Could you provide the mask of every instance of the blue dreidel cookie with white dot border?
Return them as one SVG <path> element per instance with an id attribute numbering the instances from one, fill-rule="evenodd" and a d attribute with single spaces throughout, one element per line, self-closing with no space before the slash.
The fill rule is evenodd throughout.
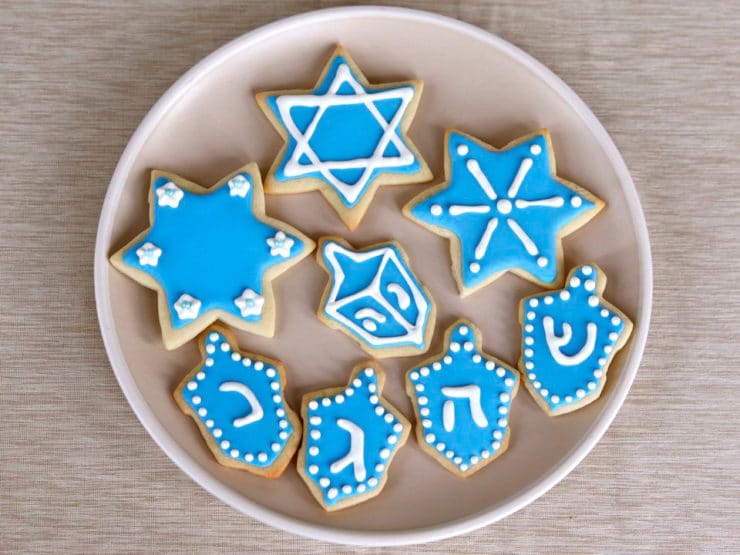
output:
<path id="1" fill-rule="evenodd" d="M 337 47 L 313 89 L 269 91 L 257 94 L 257 103 L 286 142 L 265 178 L 267 193 L 297 193 L 314 190 L 320 191 L 350 229 L 354 229 L 363 217 L 379 186 L 418 183 L 431 179 L 432 174 L 415 146 L 406 134 L 416 111 L 423 85 L 419 80 L 371 85 L 343 47 Z"/>
<path id="2" fill-rule="evenodd" d="M 574 411 L 598 399 L 606 382 L 608 368 L 614 356 L 626 343 L 632 331 L 632 323 L 623 313 L 601 298 L 606 284 L 606 276 L 596 264 L 586 264 L 571 271 L 562 290 L 538 294 L 524 298 L 520 304 L 520 321 L 522 325 L 522 356 L 518 364 L 524 376 L 525 385 L 539 405 L 550 415 L 558 415 Z"/>
<path id="3" fill-rule="evenodd" d="M 111 263 L 124 274 L 158 293 L 158 311 L 164 344 L 167 349 L 174 349 L 196 336 L 217 319 L 236 328 L 261 335 L 273 336 L 275 327 L 275 301 L 270 281 L 307 256 L 314 248 L 314 242 L 291 226 L 266 216 L 260 175 L 256 164 L 249 164 L 228 176 L 211 188 L 203 188 L 174 174 L 156 170 L 151 173 L 150 198 L 150 227 L 110 257 Z"/>
<path id="4" fill-rule="evenodd" d="M 391 461 L 407 439 L 411 425 L 398 410 L 381 397 L 385 377 L 383 371 L 371 361 L 355 366 L 347 386 L 322 390 L 303 396 L 302 417 L 304 425 L 304 441 L 298 456 L 298 471 L 313 495 L 326 511 L 333 511 L 355 505 L 378 495 L 385 486 Z"/>
<path id="5" fill-rule="evenodd" d="M 586 190 L 557 176 L 554 154 L 548 130 L 543 129 L 497 149 L 463 132 L 448 130 L 445 139 L 445 182 L 429 189 L 410 201 L 403 209 L 406 216 L 434 232 L 450 240 L 453 273 L 462 297 L 490 283 L 508 271 L 543 286 L 555 285 L 562 278 L 563 264 L 561 238 L 582 226 L 598 213 L 604 203 Z"/>
<path id="6" fill-rule="evenodd" d="M 519 373 L 514 369 L 482 351 L 480 330 L 468 320 L 460 319 L 447 330 L 445 336 L 445 351 L 417 365 L 406 374 L 406 390 L 413 403 L 416 416 L 416 436 L 421 447 L 447 469 L 461 477 L 470 476 L 504 453 L 508 447 L 510 435 L 509 421 L 512 401 L 518 391 Z"/>
<path id="7" fill-rule="evenodd" d="M 199 346 L 204 360 L 183 379 L 174 391 L 174 397 L 181 410 L 193 418 L 208 446 L 218 462 L 226 466 L 242 469 L 264 477 L 275 478 L 281 475 L 297 449 L 301 434 L 300 420 L 284 399 L 286 380 L 284 367 L 278 361 L 239 350 L 235 338 L 226 328 L 216 325 L 208 329 L 199 339 Z"/>
<path id="8" fill-rule="evenodd" d="M 345 241 L 337 237 L 325 237 L 320 239 L 317 251 L 317 261 L 330 276 L 318 310 L 318 317 L 330 327 L 340 330 L 352 338 L 368 353 L 377 358 L 414 355 L 427 350 L 434 329 L 436 308 L 430 293 L 421 283 L 412 271 L 405 253 L 397 242 L 386 242 L 355 250 Z"/>

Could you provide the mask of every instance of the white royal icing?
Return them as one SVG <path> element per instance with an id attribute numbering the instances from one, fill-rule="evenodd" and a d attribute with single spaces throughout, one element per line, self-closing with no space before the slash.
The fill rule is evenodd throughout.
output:
<path id="1" fill-rule="evenodd" d="M 233 301 L 240 311 L 243 317 L 261 314 L 264 304 L 264 298 L 253 290 L 251 289 L 245 289 L 239 297 Z"/>
<path id="2" fill-rule="evenodd" d="M 202 302 L 188 294 L 182 294 L 174 304 L 174 307 L 179 319 L 184 320 L 188 320 L 196 318 L 200 311 Z"/>
<path id="3" fill-rule="evenodd" d="M 156 189 L 157 201 L 159 206 L 163 206 L 177 208 L 185 193 L 176 185 L 170 181 L 164 185 Z"/>

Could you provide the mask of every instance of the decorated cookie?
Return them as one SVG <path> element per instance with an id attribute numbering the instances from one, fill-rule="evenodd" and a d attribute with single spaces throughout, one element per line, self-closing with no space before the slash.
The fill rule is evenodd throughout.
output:
<path id="1" fill-rule="evenodd" d="M 469 321 L 461 319 L 451 326 L 445 334 L 445 351 L 423 362 L 406 374 L 406 390 L 413 403 L 416 414 L 416 435 L 421 448 L 454 474 L 466 477 L 478 471 L 506 451 L 509 441 L 509 419 L 512 401 L 518 390 L 519 376 L 517 371 L 482 351 L 480 331 Z"/>
<path id="2" fill-rule="evenodd" d="M 447 181 L 419 195 L 404 208 L 405 214 L 434 232 L 450 239 L 453 271 L 461 294 L 466 295 L 491 282 L 508 270 L 543 286 L 555 284 L 562 278 L 562 237 L 583 225 L 601 209 L 604 203 L 585 190 L 556 176 L 555 160 L 548 130 L 544 129 L 520 139 L 498 150 L 468 135 L 455 131 L 447 131 L 445 168 Z"/>
<path id="3" fill-rule="evenodd" d="M 395 242 L 384 243 L 357 250 L 341 239 L 334 237 L 327 237 L 320 240 L 317 256 L 319 263 L 330 275 L 317 315 L 329 326 L 340 330 L 356 340 L 365 351 L 377 358 L 413 355 L 427 350 L 435 322 L 435 307 L 430 293 L 412 273 L 406 256 L 399 244 Z"/>
<path id="4" fill-rule="evenodd" d="M 257 99 L 262 109 L 285 140 L 285 144 L 266 177 L 267 193 L 296 193 L 319 189 L 349 228 L 354 229 L 363 217 L 379 185 L 418 183 L 431 179 L 431 172 L 406 133 L 415 113 L 422 89 L 422 82 L 417 80 L 371 86 L 346 51 L 339 46 L 332 55 L 315 87 L 308 90 L 286 90 L 258 93 Z"/>
<path id="5" fill-rule="evenodd" d="M 233 335 L 223 327 L 215 325 L 201 335 L 199 345 L 203 358 L 202 362 L 185 377 L 175 390 L 174 397 L 183 412 L 192 416 L 207 444 L 218 462 L 226 466 L 243 469 L 262 476 L 273 478 L 280 476 L 296 451 L 301 433 L 299 419 L 285 401 L 283 392 L 286 384 L 285 371 L 279 362 L 249 353 L 239 351 Z"/>
<path id="6" fill-rule="evenodd" d="M 368 361 L 355 367 L 346 387 L 327 389 L 305 395 L 302 404 L 302 417 L 304 424 L 304 439 L 298 458 L 298 471 L 314 496 L 326 510 L 333 511 L 357 504 L 379 494 L 385 485 L 390 464 L 396 453 L 406 441 L 411 426 L 401 413 L 381 397 L 384 380 L 383 370 Z"/>
<path id="7" fill-rule="evenodd" d="M 574 268 L 570 273 L 563 290 L 534 295 L 523 299 L 520 304 L 520 319 L 523 328 L 522 341 L 522 355 L 519 364 L 525 378 L 525 385 L 538 403 L 548 414 L 555 415 L 571 412 L 594 401 L 599 397 L 606 382 L 607 370 L 616 352 L 624 346 L 632 330 L 632 324 L 626 316 L 601 298 L 606 282 L 606 276 L 595 263 Z"/>
<path id="8" fill-rule="evenodd" d="M 194 337 L 217 319 L 237 328 L 261 335 L 272 336 L 275 328 L 275 303 L 270 282 L 277 275 L 291 267 L 313 250 L 315 244 L 296 229 L 265 215 L 264 200 L 258 168 L 251 163 L 207 190 L 174 174 L 152 171 L 150 197 L 150 226 L 110 258 L 114 266 L 140 283 L 158 292 L 159 319 L 166 348 L 174 349 Z"/>

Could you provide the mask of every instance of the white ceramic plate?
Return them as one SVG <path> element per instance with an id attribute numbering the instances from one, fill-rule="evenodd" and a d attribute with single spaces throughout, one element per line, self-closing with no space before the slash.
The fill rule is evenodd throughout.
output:
<path id="1" fill-rule="evenodd" d="M 157 443 L 180 468 L 211 493 L 237 509 L 278 528 L 329 541 L 368 545 L 401 544 L 434 540 L 466 532 L 498 520 L 532 502 L 565 477 L 597 443 L 619 410 L 637 371 L 646 338 L 651 307 L 652 275 L 647 231 L 637 195 L 620 154 L 592 112 L 561 80 L 532 58 L 506 42 L 470 25 L 428 13 L 401 9 L 360 7 L 325 10 L 290 18 L 253 31 L 229 43 L 195 66 L 167 91 L 142 122 L 123 153 L 110 184 L 100 218 L 95 257 L 96 296 L 101 330 L 113 369 L 132 408 Z M 606 298 L 622 309 L 636 324 L 631 340 L 613 361 L 606 389 L 598 401 L 571 415 L 548 419 L 523 388 L 512 405 L 510 448 L 502 457 L 465 481 L 452 475 L 421 451 L 413 439 L 400 451 L 390 471 L 387 487 L 377 499 L 329 516 L 316 504 L 292 465 L 279 480 L 270 481 L 216 464 L 189 418 L 179 412 L 171 397 L 172 388 L 200 360 L 193 343 L 169 353 L 162 348 L 153 293 L 112 270 L 107 256 L 147 225 L 148 172 L 154 168 L 169 170 L 207 186 L 249 161 L 256 161 L 265 172 L 282 143 L 254 102 L 254 91 L 312 87 L 335 43 L 347 48 L 372 82 L 422 78 L 426 87 L 410 134 L 440 181 L 442 173 L 442 140 L 445 127 L 456 127 L 499 147 L 542 126 L 551 129 L 560 175 L 582 185 L 607 202 L 608 208 L 565 241 L 566 266 L 595 261 L 607 272 Z M 399 208 L 424 186 L 388 187 L 378 194 L 359 229 L 350 233 L 318 193 L 267 198 L 267 212 L 294 225 L 315 238 L 327 234 L 340 234 L 357 246 L 394 238 L 402 241 L 420 278 L 429 286 L 440 310 L 431 353 L 439 351 L 444 330 L 458 315 L 470 318 L 482 328 L 485 350 L 514 365 L 519 356 L 518 300 L 539 288 L 510 274 L 462 301 L 455 291 L 446 241 L 403 218 Z M 238 333 L 242 347 L 284 360 L 288 370 L 287 398 L 295 407 L 304 392 L 345 383 L 352 365 L 366 358 L 352 340 L 320 323 L 314 313 L 327 277 L 309 258 L 277 280 L 278 330 L 273 340 Z M 403 392 L 403 372 L 422 357 L 382 360 L 388 376 L 385 395 L 410 417 L 410 404 Z"/>

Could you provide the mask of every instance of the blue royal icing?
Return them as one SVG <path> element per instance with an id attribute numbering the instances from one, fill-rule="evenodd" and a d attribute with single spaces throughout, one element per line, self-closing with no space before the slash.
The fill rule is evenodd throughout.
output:
<path id="1" fill-rule="evenodd" d="M 320 310 L 325 317 L 339 325 L 361 344 L 372 349 L 411 347 L 421 350 L 425 349 L 430 326 L 435 325 L 430 317 L 433 305 L 428 294 L 412 272 L 399 248 L 392 242 L 356 251 L 335 240 L 328 239 L 321 242 L 320 255 L 330 276 L 330 281 Z"/>
<path id="2" fill-rule="evenodd" d="M 254 180 L 246 170 L 234 175 L 223 185 L 200 194 L 191 192 L 178 186 L 174 177 L 159 176 L 151 183 L 152 224 L 146 234 L 123 253 L 123 263 L 151 275 L 159 284 L 165 293 L 172 328 L 179 329 L 211 310 L 220 310 L 246 322 L 259 322 L 263 315 L 265 275 L 270 268 L 306 254 L 307 246 L 304 240 L 264 222 L 254 214 Z"/>
<path id="3" fill-rule="evenodd" d="M 270 362 L 252 355 L 248 357 L 233 349 L 223 333 L 211 330 L 202 339 L 205 359 L 194 374 L 181 387 L 178 394 L 190 409 L 193 417 L 199 420 L 202 432 L 212 439 L 222 456 L 240 463 L 249 468 L 265 469 L 273 465 L 280 456 L 292 435 L 298 432 L 292 425 L 288 414 L 290 410 L 283 397 L 284 384 L 281 380 L 281 374 Z"/>
<path id="4" fill-rule="evenodd" d="M 607 367 L 617 347 L 622 345 L 631 331 L 631 323 L 620 313 L 602 300 L 599 282 L 604 283 L 603 274 L 596 265 L 583 265 L 571 271 L 562 290 L 526 297 L 521 303 L 523 328 L 521 368 L 528 383 L 528 388 L 551 413 L 569 412 L 571 405 L 582 405 L 598 398 L 606 380 Z"/>
<path id="5" fill-rule="evenodd" d="M 280 182 L 300 178 L 317 178 L 330 185 L 346 207 L 354 207 L 361 199 L 376 177 L 383 173 L 413 174 L 422 170 L 422 164 L 405 142 L 402 126 L 408 107 L 418 93 L 413 83 L 383 87 L 363 87 L 364 77 L 355 73 L 347 56 L 338 53 L 330 60 L 323 78 L 312 91 L 306 94 L 266 94 L 265 102 L 287 134 L 287 147 L 281 161 L 274 171 L 274 178 Z"/>
<path id="6" fill-rule="evenodd" d="M 500 151 L 494 150 L 474 139 L 458 132 L 449 132 L 447 138 L 448 182 L 441 190 L 412 200 L 406 209 L 413 218 L 426 225 L 441 228 L 459 242 L 459 281 L 463 291 L 483 285 L 507 270 L 519 270 L 546 284 L 556 282 L 560 272 L 558 253 L 560 246 L 558 236 L 568 224 L 597 208 L 598 199 L 591 200 L 554 175 L 548 133 L 544 131 Z"/>
<path id="7" fill-rule="evenodd" d="M 353 498 L 379 492 L 383 486 L 391 459 L 406 440 L 410 426 L 391 405 L 382 400 L 378 376 L 379 369 L 364 367 L 354 373 L 347 387 L 337 393 L 327 394 L 319 392 L 304 399 L 304 435 L 302 473 L 305 479 L 311 483 L 314 494 L 319 493 L 319 500 L 330 509 L 352 504 Z"/>
<path id="8" fill-rule="evenodd" d="M 518 388 L 519 373 L 479 350 L 480 340 L 474 327 L 465 321 L 459 321 L 448 330 L 445 353 L 407 372 L 407 389 L 414 402 L 417 418 L 417 433 L 420 443 L 427 445 L 436 458 L 448 465 L 453 464 L 463 475 L 470 475 L 502 453 L 509 430 L 509 418 L 511 403 Z"/>

